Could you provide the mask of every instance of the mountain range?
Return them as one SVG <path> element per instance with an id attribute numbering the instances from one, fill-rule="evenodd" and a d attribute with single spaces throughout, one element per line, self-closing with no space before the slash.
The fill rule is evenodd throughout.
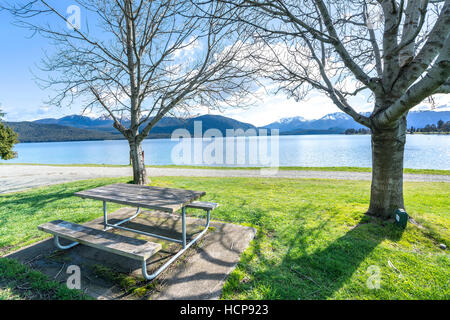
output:
<path id="1" fill-rule="evenodd" d="M 20 142 L 43 142 L 66 141 L 103 140 L 113 140 L 124 139 L 123 135 L 113 127 L 113 120 L 104 117 L 94 118 L 78 115 L 70 115 L 58 119 L 52 118 L 41 119 L 30 122 L 26 121 L 18 122 L 6 122 L 18 133 Z M 202 133 L 211 128 L 218 129 L 225 137 L 227 129 L 241 129 L 245 130 L 257 128 L 251 124 L 242 122 L 226 117 L 219 115 L 204 115 L 185 119 L 173 117 L 163 117 L 152 129 L 148 138 L 170 138 L 173 131 L 179 128 L 187 129 L 192 136 L 194 133 L 194 121 L 201 121 L 202 125 Z M 127 127 L 130 125 L 130 121 L 126 119 L 122 119 L 122 124 Z"/>
<path id="2" fill-rule="evenodd" d="M 56 124 L 44 124 L 22 121 L 24 122 L 9 122 L 7 123 L 18 135 L 20 142 L 47 142 L 70 141 L 108 140 L 120 139 L 121 135 L 103 131 L 90 129 L 82 129 L 71 126 L 64 126 Z"/>
<path id="3" fill-rule="evenodd" d="M 270 129 L 279 129 L 282 134 L 293 134 L 298 131 L 317 130 L 324 130 L 337 131 L 341 133 L 347 129 L 355 129 L 366 128 L 355 121 L 347 114 L 340 112 L 328 114 L 320 119 L 312 120 L 307 120 L 301 117 L 284 118 L 278 121 L 269 124 L 263 127 Z M 413 127 L 418 128 L 422 128 L 429 124 L 436 124 L 439 120 L 448 121 L 450 120 L 450 111 L 417 111 L 409 112 L 407 118 L 407 124 L 408 128 Z M 361 113 L 367 117 L 371 114 L 369 113 Z"/>
<path id="4" fill-rule="evenodd" d="M 108 140 L 125 139 L 113 126 L 113 120 L 106 117 L 93 118 L 79 115 L 70 115 L 58 119 L 52 118 L 41 119 L 30 122 L 7 122 L 19 135 L 19 141 L 24 142 L 82 141 L 87 140 Z M 281 135 L 316 134 L 337 134 L 342 133 L 347 129 L 358 129 L 363 127 L 346 114 L 338 112 L 327 115 L 319 119 L 309 120 L 299 117 L 285 118 L 259 128 L 278 129 Z M 214 128 L 220 130 L 225 137 L 227 129 L 259 129 L 253 125 L 220 115 L 203 115 L 184 119 L 173 117 L 163 117 L 150 132 L 149 138 L 169 138 L 174 130 L 180 128 L 186 128 L 193 136 L 194 130 L 194 121 L 202 121 L 202 133 L 209 129 Z M 408 127 L 421 128 L 428 124 L 436 124 L 439 120 L 450 121 L 450 111 L 417 111 L 409 113 L 407 117 Z M 129 126 L 129 120 L 123 118 L 122 125 Z"/>

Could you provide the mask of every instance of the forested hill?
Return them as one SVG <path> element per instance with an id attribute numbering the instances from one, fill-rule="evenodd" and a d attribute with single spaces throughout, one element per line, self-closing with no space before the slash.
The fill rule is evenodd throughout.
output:
<path id="1" fill-rule="evenodd" d="M 7 122 L 7 125 L 13 128 L 14 131 L 18 133 L 20 142 L 45 142 L 70 141 L 104 140 L 121 139 L 121 135 L 103 131 L 84 129 L 53 124 L 42 124 L 31 122 Z"/>
<path id="2" fill-rule="evenodd" d="M 124 139 L 121 133 L 114 128 L 111 120 L 107 119 L 91 119 L 87 117 L 74 115 L 58 119 L 43 119 L 30 122 L 8 122 L 7 124 L 12 127 L 14 131 L 18 133 L 20 142 L 45 142 L 68 141 L 109 140 Z M 204 115 L 184 120 L 172 117 L 164 118 L 151 130 L 148 138 L 152 139 L 157 138 L 170 138 L 175 129 L 184 128 L 192 135 L 194 135 L 194 125 L 197 120 L 201 125 L 202 133 L 211 128 L 218 129 L 224 136 L 227 129 L 257 129 L 253 125 L 218 115 Z M 129 125 L 126 120 L 123 125 Z"/>

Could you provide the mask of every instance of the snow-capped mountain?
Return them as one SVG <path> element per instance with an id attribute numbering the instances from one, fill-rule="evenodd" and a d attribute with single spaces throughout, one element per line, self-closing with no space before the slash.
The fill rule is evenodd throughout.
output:
<path id="1" fill-rule="evenodd" d="M 340 112 L 338 112 L 334 113 L 328 114 L 321 118 L 319 119 L 322 120 L 347 120 L 351 118 L 351 117 L 344 113 Z"/>
<path id="2" fill-rule="evenodd" d="M 358 124 L 354 122 L 352 118 L 344 113 L 338 112 L 334 113 L 328 114 L 323 117 L 319 119 L 312 120 L 308 120 L 302 117 L 298 117 L 284 118 L 263 127 L 270 129 L 278 129 L 282 132 L 285 132 L 302 129 L 305 130 L 327 130 L 331 128 L 341 128 L 345 130 L 349 126 L 357 128 L 363 127 Z"/>
<path id="3" fill-rule="evenodd" d="M 98 117 L 90 116 L 86 116 L 92 119 L 105 120 L 112 120 L 111 116 L 107 115 L 108 114 L 104 114 Z"/>
<path id="4" fill-rule="evenodd" d="M 295 116 L 297 117 L 293 117 L 283 118 L 264 127 L 264 128 L 271 129 L 280 129 L 280 131 L 288 131 L 296 129 L 300 127 L 309 121 L 300 116 Z"/>
<path id="5" fill-rule="evenodd" d="M 295 116 L 297 117 L 293 117 L 283 118 L 278 121 L 281 123 L 290 123 L 294 121 L 298 121 L 303 122 L 307 120 L 305 118 L 300 116 Z"/>
<path id="6" fill-rule="evenodd" d="M 314 120 L 306 120 L 300 117 L 286 118 L 280 120 L 263 127 L 270 129 L 279 129 L 281 133 L 295 130 L 318 130 L 341 129 L 342 131 L 353 128 L 354 129 L 364 128 L 365 127 L 356 122 L 347 114 L 340 112 L 328 114 L 321 118 Z M 436 124 L 439 120 L 450 121 L 450 111 L 433 111 L 427 110 L 425 111 L 417 111 L 409 112 L 407 118 L 407 123 L 408 127 L 422 128 L 428 124 Z M 371 113 L 362 113 L 363 115 L 367 116 Z M 301 118 L 303 120 L 297 120 L 297 118 Z"/>
<path id="7" fill-rule="evenodd" d="M 42 119 L 34 121 L 35 123 L 42 124 L 55 124 L 65 126 L 78 128 L 83 129 L 98 129 L 104 131 L 114 132 L 117 130 L 112 127 L 113 121 L 106 117 L 102 117 L 94 118 L 86 116 L 78 115 L 69 115 L 58 119 L 50 118 Z"/>

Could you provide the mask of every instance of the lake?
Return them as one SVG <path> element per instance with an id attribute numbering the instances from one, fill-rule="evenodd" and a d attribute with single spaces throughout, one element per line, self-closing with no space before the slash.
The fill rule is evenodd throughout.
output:
<path id="1" fill-rule="evenodd" d="M 298 135 L 296 136 L 281 136 L 273 138 L 256 137 L 218 138 L 212 141 L 207 139 L 186 139 L 179 141 L 168 139 L 149 139 L 144 141 L 145 162 L 150 165 L 191 164 L 195 165 L 246 166 L 344 166 L 371 167 L 370 135 Z M 13 163 L 68 164 L 129 164 L 129 158 L 128 143 L 124 140 L 58 142 L 42 143 L 21 143 L 16 145 L 15 149 L 18 153 L 18 158 L 6 162 Z M 450 169 L 450 135 L 407 135 L 404 168 L 429 169 Z"/>

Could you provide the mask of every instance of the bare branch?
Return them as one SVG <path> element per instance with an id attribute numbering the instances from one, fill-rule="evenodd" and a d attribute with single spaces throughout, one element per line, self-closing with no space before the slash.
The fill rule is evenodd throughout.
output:
<path id="1" fill-rule="evenodd" d="M 389 125 L 393 123 L 405 114 L 409 110 L 421 102 L 427 97 L 433 94 L 444 85 L 444 87 L 450 76 L 450 37 L 448 37 L 437 60 L 424 77 L 412 86 L 394 103 L 385 110 L 376 116 L 375 120 L 378 125 Z"/>

